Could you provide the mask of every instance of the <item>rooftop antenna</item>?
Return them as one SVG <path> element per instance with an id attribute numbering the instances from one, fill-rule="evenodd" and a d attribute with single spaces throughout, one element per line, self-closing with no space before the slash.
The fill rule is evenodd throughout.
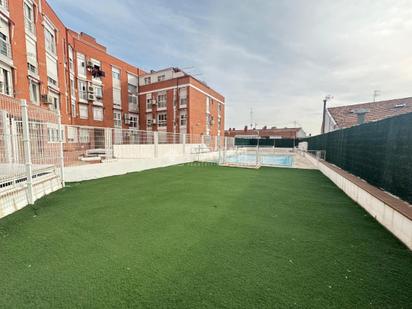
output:
<path id="1" fill-rule="evenodd" d="M 374 90 L 373 95 L 373 102 L 376 102 L 376 98 L 381 95 L 381 91 L 379 90 Z"/>

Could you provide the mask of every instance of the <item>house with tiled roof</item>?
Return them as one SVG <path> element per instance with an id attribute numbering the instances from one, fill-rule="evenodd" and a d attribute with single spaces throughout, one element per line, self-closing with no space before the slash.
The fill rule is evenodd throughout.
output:
<path id="1" fill-rule="evenodd" d="M 351 105 L 326 108 L 325 117 L 323 124 L 324 133 L 326 133 L 340 129 L 347 128 L 365 123 L 377 121 L 387 118 L 409 113 L 412 113 L 412 97 L 407 97 L 409 98 L 396 99 Z"/>
<path id="2" fill-rule="evenodd" d="M 260 138 L 275 139 L 294 139 L 307 137 L 305 131 L 301 128 L 279 128 L 273 127 L 269 128 L 265 126 L 261 129 L 250 129 L 246 125 L 244 129 L 240 129 L 231 128 L 225 132 L 225 136 L 239 138 L 256 138 L 258 135 Z"/>

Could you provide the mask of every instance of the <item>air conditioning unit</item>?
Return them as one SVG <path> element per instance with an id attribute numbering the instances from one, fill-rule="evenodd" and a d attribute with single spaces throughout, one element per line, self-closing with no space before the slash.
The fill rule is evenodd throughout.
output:
<path id="1" fill-rule="evenodd" d="M 153 99 L 152 101 L 152 105 L 157 105 L 157 101 Z"/>
<path id="2" fill-rule="evenodd" d="M 94 67 L 94 63 L 90 60 L 88 60 L 86 64 L 88 68 L 93 68 Z"/>
<path id="3" fill-rule="evenodd" d="M 94 101 L 96 98 L 94 94 L 92 93 L 88 93 L 88 101 Z"/>
<path id="4" fill-rule="evenodd" d="M 96 92 L 95 91 L 95 87 L 92 85 L 94 84 L 88 83 L 87 92 L 92 93 Z"/>
<path id="5" fill-rule="evenodd" d="M 153 119 L 152 121 L 152 125 L 156 125 L 157 121 L 156 123 L 156 119 Z"/>
<path id="6" fill-rule="evenodd" d="M 49 104 L 53 104 L 54 102 L 54 100 L 52 96 L 48 95 L 47 94 L 47 99 L 46 103 Z"/>

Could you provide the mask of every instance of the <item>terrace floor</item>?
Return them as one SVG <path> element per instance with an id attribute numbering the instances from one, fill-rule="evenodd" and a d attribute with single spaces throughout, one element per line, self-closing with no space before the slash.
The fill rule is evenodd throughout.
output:
<path id="1" fill-rule="evenodd" d="M 33 208 L 29 207 L 0 221 L 0 308 L 67 307 L 103 308 L 107 307 L 188 308 L 235 308 L 314 307 L 325 308 L 384 307 L 405 308 L 411 306 L 412 276 L 412 253 L 317 170 L 263 168 L 256 170 L 221 167 L 199 163 L 156 169 L 127 175 L 71 184 L 66 188 L 41 199 Z"/>

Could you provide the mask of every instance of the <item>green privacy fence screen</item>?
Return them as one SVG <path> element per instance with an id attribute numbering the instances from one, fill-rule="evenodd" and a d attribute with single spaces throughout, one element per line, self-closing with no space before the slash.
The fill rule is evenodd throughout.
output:
<path id="1" fill-rule="evenodd" d="M 309 150 L 326 150 L 326 160 L 363 179 L 375 186 L 383 189 L 397 196 L 412 204 L 412 113 L 375 122 L 370 123 L 317 136 L 306 139 Z"/>
<path id="2" fill-rule="evenodd" d="M 298 140 L 290 139 L 278 139 L 260 138 L 259 141 L 259 145 L 263 147 L 271 146 L 273 147 L 274 146 L 278 148 L 293 148 L 293 147 L 298 145 Z M 259 139 L 254 138 L 236 138 L 235 141 L 235 145 L 238 146 L 253 146 L 251 147 L 257 146 L 258 140 Z"/>

